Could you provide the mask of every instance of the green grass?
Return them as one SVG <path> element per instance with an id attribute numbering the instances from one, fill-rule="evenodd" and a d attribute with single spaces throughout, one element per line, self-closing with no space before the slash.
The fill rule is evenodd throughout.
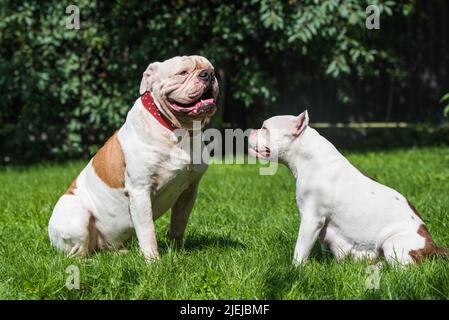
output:
<path id="1" fill-rule="evenodd" d="M 50 247 L 47 231 L 47 223 L 54 204 L 83 166 L 85 162 L 70 162 L 65 164 L 10 167 L 0 170 L 0 299 L 147 299 L 198 298 L 213 299 L 444 299 L 449 299 L 449 260 L 439 259 L 404 269 L 397 269 L 384 265 L 380 272 L 380 287 L 376 290 L 367 290 L 365 284 L 369 262 L 356 262 L 348 260 L 337 264 L 332 257 L 320 254 L 319 247 L 315 248 L 308 264 L 295 269 L 291 263 L 299 222 L 295 200 L 294 179 L 286 167 L 281 166 L 275 176 L 260 176 L 256 165 L 212 165 L 202 180 L 198 199 L 187 228 L 185 249 L 181 251 L 171 250 L 165 238 L 170 214 L 165 215 L 156 222 L 161 258 L 159 262 L 147 265 L 139 252 L 136 240 L 129 243 L 129 253 L 103 252 L 84 258 L 67 258 Z M 427 222 L 431 233 L 438 244 L 449 246 L 449 147 L 387 151 L 381 152 L 345 153 L 356 166 L 379 181 L 397 189 L 413 202 Z M 69 290 L 65 287 L 66 269 L 70 264 L 80 268 L 81 289 Z"/>

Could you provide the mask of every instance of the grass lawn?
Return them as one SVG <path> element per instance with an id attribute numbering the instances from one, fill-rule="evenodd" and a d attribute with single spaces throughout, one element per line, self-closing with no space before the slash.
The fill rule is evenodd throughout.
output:
<path id="1" fill-rule="evenodd" d="M 321 254 L 317 245 L 309 262 L 303 267 L 295 268 L 291 264 L 299 223 L 295 200 L 294 179 L 286 167 L 280 166 L 275 176 L 259 176 L 257 165 L 212 165 L 202 180 L 198 198 L 187 228 L 185 249 L 181 251 L 172 250 L 165 239 L 170 215 L 165 215 L 156 222 L 161 257 L 161 261 L 150 265 L 145 263 L 135 240 L 129 243 L 129 253 L 103 252 L 84 258 L 67 258 L 50 247 L 47 231 L 47 225 L 53 205 L 86 163 L 78 161 L 64 164 L 23 167 L 9 167 L 0 169 L 0 299 L 176 299 L 180 298 L 209 299 L 449 299 L 449 261 L 442 258 L 405 269 L 397 269 L 384 265 L 380 272 L 380 287 L 376 290 L 366 290 L 365 281 L 370 274 L 369 261 L 356 262 L 348 260 L 337 264 L 331 256 Z M 345 152 L 349 159 L 364 172 L 403 193 L 421 212 L 435 241 L 441 245 L 449 246 L 449 147 L 411 149 L 380 152 Z M 67 276 L 66 267 L 76 265 L 80 270 L 80 290 L 68 290 L 65 286 Z"/>

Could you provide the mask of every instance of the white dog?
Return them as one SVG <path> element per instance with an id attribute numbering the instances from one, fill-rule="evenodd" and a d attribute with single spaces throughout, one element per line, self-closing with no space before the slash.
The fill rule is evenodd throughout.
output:
<path id="1" fill-rule="evenodd" d="M 140 88 L 141 97 L 137 99 L 127 116 L 126 122 L 104 145 L 81 172 L 55 206 L 48 229 L 52 245 L 70 255 L 83 255 L 94 250 L 109 248 L 117 249 L 122 247 L 124 242 L 136 233 L 141 251 L 147 260 L 158 259 L 158 251 L 155 229 L 153 221 L 169 209 L 172 210 L 169 236 L 177 245 L 181 245 L 188 218 L 195 201 L 199 182 L 207 167 L 207 164 L 192 164 L 192 153 L 185 150 L 178 142 L 179 136 L 172 131 L 178 128 L 192 130 L 194 119 L 203 123 L 215 113 L 218 93 L 218 86 L 213 67 L 206 58 L 199 56 L 184 56 L 150 64 L 144 73 Z"/>
<path id="2" fill-rule="evenodd" d="M 261 129 L 251 131 L 249 141 L 250 153 L 254 156 L 285 163 L 292 171 L 297 180 L 297 188 L 296 195 L 301 217 L 299 232 L 294 254 L 294 264 L 300 264 L 306 261 L 318 236 L 323 244 L 327 245 L 338 261 L 348 255 L 357 258 L 376 258 L 383 255 L 389 263 L 407 264 L 420 261 L 426 257 L 437 255 L 449 256 L 448 250 L 435 245 L 423 221 L 414 208 L 400 193 L 371 179 L 360 172 L 327 140 L 315 130 L 308 126 L 309 119 L 306 111 L 298 116 L 276 116 L 265 121 Z"/>

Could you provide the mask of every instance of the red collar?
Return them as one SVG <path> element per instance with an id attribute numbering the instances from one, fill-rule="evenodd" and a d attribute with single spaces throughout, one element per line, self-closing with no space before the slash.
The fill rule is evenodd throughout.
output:
<path id="1" fill-rule="evenodd" d="M 142 95 L 141 96 L 141 100 L 143 105 L 145 109 L 147 109 L 150 113 L 161 125 L 170 130 L 173 131 L 176 129 L 178 129 L 165 115 L 161 113 L 155 103 L 151 93 L 147 92 Z"/>

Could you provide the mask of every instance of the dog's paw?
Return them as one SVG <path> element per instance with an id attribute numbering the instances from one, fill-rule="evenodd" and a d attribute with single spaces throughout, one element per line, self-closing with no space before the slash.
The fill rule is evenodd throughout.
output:
<path id="1" fill-rule="evenodd" d="M 149 263 L 154 263 L 160 260 L 160 259 L 159 255 L 154 255 L 150 257 L 145 257 L 146 262 Z"/>
<path id="2" fill-rule="evenodd" d="M 145 251 L 143 254 L 147 263 L 152 263 L 160 260 L 160 258 L 158 252 L 154 253 L 154 252 L 145 253 Z"/>
<path id="3" fill-rule="evenodd" d="M 300 260 L 295 258 L 293 258 L 292 263 L 295 267 L 299 267 L 305 265 L 305 261 Z"/>

